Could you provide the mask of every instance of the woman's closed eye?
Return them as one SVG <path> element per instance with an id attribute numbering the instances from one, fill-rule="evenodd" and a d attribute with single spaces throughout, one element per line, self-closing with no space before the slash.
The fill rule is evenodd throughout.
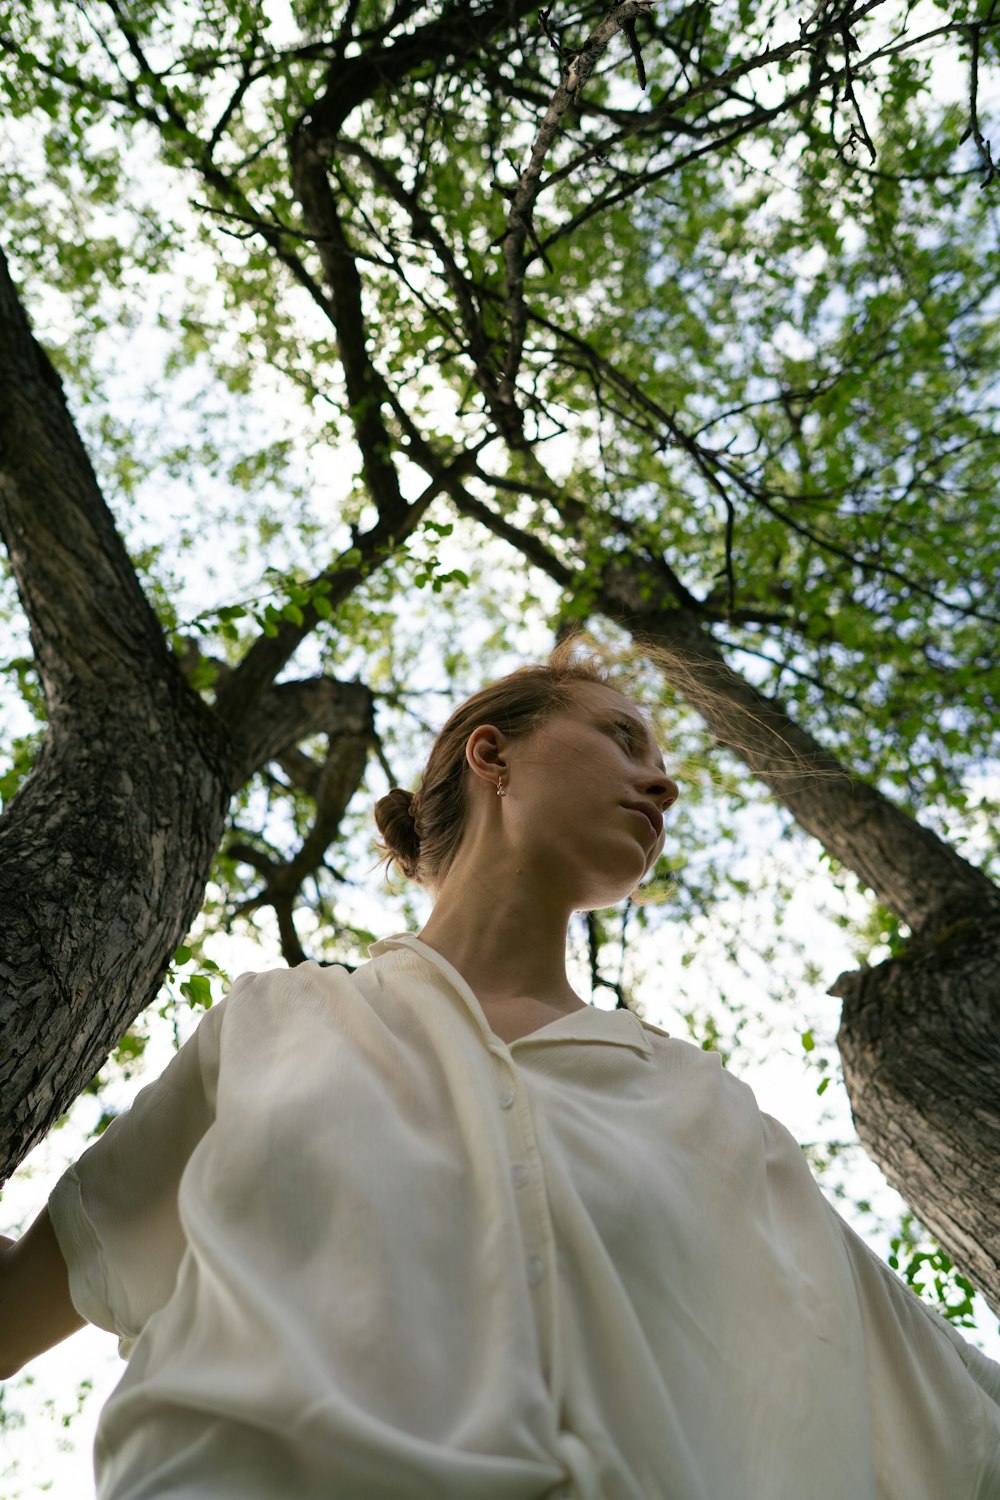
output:
<path id="1" fill-rule="evenodd" d="M 631 751 L 635 748 L 637 741 L 637 735 L 632 725 L 626 720 L 615 721 L 614 727 L 625 740 Z"/>

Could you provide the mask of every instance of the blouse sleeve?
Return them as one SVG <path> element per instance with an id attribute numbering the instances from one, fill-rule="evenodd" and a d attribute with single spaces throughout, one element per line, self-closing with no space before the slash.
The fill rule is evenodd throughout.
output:
<path id="1" fill-rule="evenodd" d="M 128 1357 L 132 1344 L 151 1314 L 167 1303 L 174 1288 L 186 1241 L 178 1210 L 178 1189 L 185 1165 L 214 1118 L 221 1026 L 233 992 L 207 1012 L 196 1030 L 158 1078 L 140 1091 L 131 1105 L 56 1183 L 48 1202 L 50 1219 L 69 1272 L 70 1294 L 76 1309 L 87 1321 L 118 1334 L 121 1357 Z"/>
<path id="2" fill-rule="evenodd" d="M 862 1334 L 879 1495 L 938 1495 L 953 1500 L 993 1500 L 1000 1495 L 1000 1366 L 966 1341 L 955 1327 L 915 1295 L 839 1216 L 811 1178 L 811 1193 L 839 1239 L 849 1267 Z M 794 1147 L 792 1136 L 770 1116 L 764 1116 L 773 1141 L 783 1140 Z M 807 1211 L 806 1199 L 798 1200 L 801 1211 Z"/>

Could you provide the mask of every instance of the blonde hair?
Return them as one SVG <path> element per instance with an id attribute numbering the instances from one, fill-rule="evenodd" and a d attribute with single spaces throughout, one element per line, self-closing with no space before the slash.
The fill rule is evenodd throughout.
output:
<path id="1" fill-rule="evenodd" d="M 492 723 L 514 740 L 539 730 L 553 715 L 572 707 L 574 685 L 594 682 L 627 693 L 621 676 L 595 648 L 580 650 L 584 638 L 578 633 L 561 640 L 544 663 L 523 666 L 480 689 L 456 708 L 436 737 L 416 793 L 396 787 L 375 803 L 374 818 L 381 837 L 382 863 L 397 866 L 405 877 L 430 887 L 441 881 L 461 842 L 467 817 L 465 748 L 470 734 L 479 724 Z"/>

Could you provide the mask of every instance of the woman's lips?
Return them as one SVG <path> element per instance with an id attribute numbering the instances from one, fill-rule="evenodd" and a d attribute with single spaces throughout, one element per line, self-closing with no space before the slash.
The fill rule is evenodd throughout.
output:
<path id="1" fill-rule="evenodd" d="M 649 818 L 641 810 L 634 808 L 627 808 L 624 810 L 628 811 L 641 820 L 649 831 L 654 841 L 658 836 L 657 830 L 653 826 Z"/>

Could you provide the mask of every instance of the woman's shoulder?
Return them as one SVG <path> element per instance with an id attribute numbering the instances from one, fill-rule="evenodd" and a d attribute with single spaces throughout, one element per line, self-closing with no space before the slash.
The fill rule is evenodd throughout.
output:
<path id="1" fill-rule="evenodd" d="M 755 1116 L 760 1112 L 753 1089 L 729 1069 L 724 1058 L 716 1048 L 697 1044 L 694 1040 L 681 1038 L 645 1020 L 641 1020 L 642 1029 L 659 1070 L 674 1087 L 686 1084 L 708 1097 L 725 1097 L 736 1107 Z"/>
<path id="2" fill-rule="evenodd" d="M 650 1041 L 655 1051 L 665 1059 L 669 1058 L 676 1062 L 686 1061 L 690 1063 L 699 1062 L 719 1066 L 723 1060 L 715 1049 L 699 1046 L 695 1041 L 679 1037 L 637 1016 L 645 1033 L 651 1034 Z"/>
<path id="3" fill-rule="evenodd" d="M 245 1020 L 254 1012 L 308 1008 L 310 1002 L 327 1006 L 336 999 L 345 999 L 354 992 L 351 969 L 341 964 L 322 964 L 311 960 L 292 967 L 278 967 L 241 973 L 233 983 L 225 1000 L 230 1022 L 238 1016 Z"/>

